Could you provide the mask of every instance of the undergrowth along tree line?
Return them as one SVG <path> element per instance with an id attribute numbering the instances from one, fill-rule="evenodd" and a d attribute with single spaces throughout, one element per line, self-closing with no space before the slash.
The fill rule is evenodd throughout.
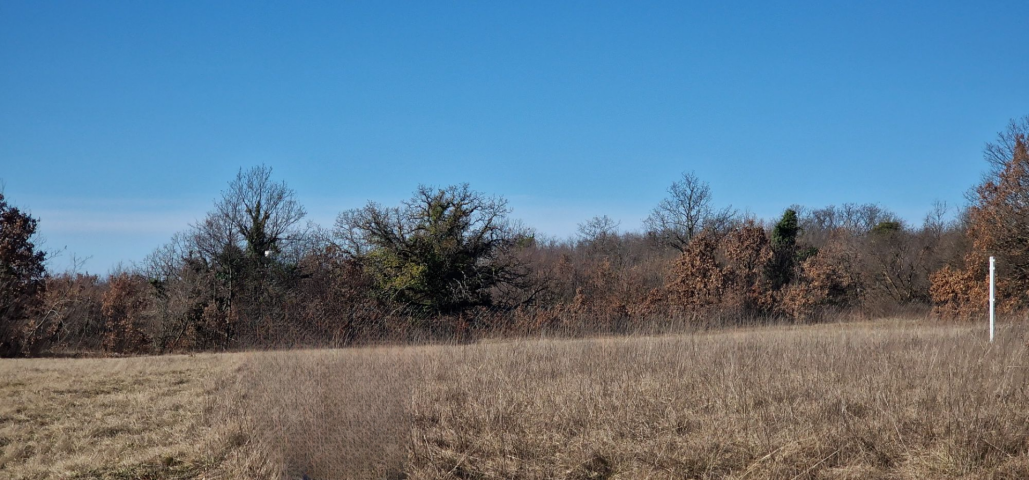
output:
<path id="1" fill-rule="evenodd" d="M 175 351 L 344 345 L 441 339 L 463 341 L 486 335 L 585 334 L 659 330 L 668 326 L 705 322 L 813 321 L 835 314 L 866 316 L 930 313 L 939 318 L 982 318 L 986 304 L 986 257 L 999 258 L 998 308 L 1005 314 L 1025 310 L 1029 299 L 1029 116 L 1012 121 L 984 151 L 990 169 L 955 220 L 949 220 L 946 205 L 936 205 L 921 225 L 911 225 L 875 204 L 807 208 L 791 205 L 779 218 L 767 223 L 715 204 L 710 186 L 691 172 L 676 180 L 645 222 L 643 232 L 618 233 L 618 223 L 604 215 L 582 223 L 576 239 L 546 239 L 513 218 L 506 200 L 461 184 L 442 187 L 419 186 L 410 199 L 392 207 L 375 203 L 341 213 L 331 229 L 308 223 L 293 190 L 272 178 L 272 168 L 260 166 L 239 172 L 204 219 L 179 233 L 138 265 L 103 276 L 74 272 L 46 272 L 47 255 L 35 243 L 39 220 L 17 209 L 0 193 L 0 357 L 63 352 L 156 353 Z"/>

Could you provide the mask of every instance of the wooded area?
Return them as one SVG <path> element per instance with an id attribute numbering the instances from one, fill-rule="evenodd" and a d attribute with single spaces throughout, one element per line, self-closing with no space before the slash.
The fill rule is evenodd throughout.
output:
<path id="1" fill-rule="evenodd" d="M 940 318 L 979 318 L 986 313 L 986 258 L 997 256 L 999 312 L 1008 314 L 1026 309 L 1029 289 L 1029 118 L 1014 120 L 984 151 L 989 170 L 955 220 L 948 220 L 948 206 L 939 204 L 916 226 L 877 204 L 787 208 L 778 220 L 768 223 L 716 205 L 710 186 L 691 172 L 674 181 L 640 232 L 618 233 L 618 223 L 604 215 L 582 223 L 576 239 L 550 240 L 512 219 L 506 199 L 473 190 L 468 184 L 441 187 L 419 186 L 410 199 L 392 207 L 370 202 L 365 207 L 340 213 L 332 229 L 303 222 L 306 214 L 291 188 L 273 179 L 271 167 L 260 166 L 238 172 L 205 219 L 180 233 L 138 265 L 103 277 L 75 272 L 46 272 L 46 254 L 33 243 L 39 220 L 13 207 L 0 191 L 0 356 L 95 352 L 123 354 L 447 340 L 464 341 L 486 336 L 550 334 L 567 335 L 656 331 L 680 325 L 780 321 L 815 321 L 831 316 L 933 315 Z"/>

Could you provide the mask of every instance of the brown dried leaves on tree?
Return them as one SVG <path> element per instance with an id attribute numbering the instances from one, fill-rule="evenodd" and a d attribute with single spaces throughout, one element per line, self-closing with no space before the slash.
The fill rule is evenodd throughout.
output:
<path id="1" fill-rule="evenodd" d="M 1029 304 L 1029 201 L 1029 152 L 1027 148 L 1026 132 L 1014 132 L 1011 158 L 992 178 L 988 178 L 976 188 L 973 204 L 968 211 L 969 226 L 966 233 L 971 242 L 971 249 L 964 257 L 963 265 L 943 268 L 932 275 L 930 291 L 937 315 L 945 317 L 969 318 L 985 315 L 988 295 L 988 257 L 993 256 L 997 259 L 997 277 L 996 290 L 998 312 L 1003 313 L 1026 308 Z"/>
<path id="2" fill-rule="evenodd" d="M 858 281 L 853 272 L 853 250 L 840 238 L 831 239 L 818 253 L 802 261 L 789 276 L 793 280 L 776 290 L 768 276 L 774 257 L 768 236 L 762 227 L 749 222 L 734 229 L 719 242 L 706 235 L 696 237 L 675 264 L 667 290 L 669 302 L 689 310 L 718 309 L 738 317 L 778 315 L 801 320 L 810 318 L 826 308 L 840 308 L 852 305 L 856 299 Z"/>
<path id="3" fill-rule="evenodd" d="M 716 256 L 717 244 L 711 236 L 702 235 L 692 239 L 673 267 L 671 281 L 668 287 L 668 296 L 671 303 L 693 309 L 715 305 L 719 303 L 724 285 L 723 281 L 722 270 L 717 261 Z"/>
<path id="4" fill-rule="evenodd" d="M 814 315 L 822 308 L 842 308 L 852 305 L 856 298 L 856 287 L 859 282 L 855 275 L 853 249 L 848 248 L 839 234 L 833 237 L 814 255 L 802 262 L 799 268 L 798 278 L 780 292 L 777 308 L 780 313 L 788 317 L 804 320 Z"/>
<path id="5" fill-rule="evenodd" d="M 769 310 L 773 302 L 772 292 L 764 271 L 773 257 L 767 236 L 761 227 L 749 222 L 732 230 L 719 242 L 711 235 L 703 234 L 694 238 L 674 265 L 667 290 L 669 303 L 693 310 L 697 310 L 715 306 L 744 315 L 762 314 Z"/>
<path id="6" fill-rule="evenodd" d="M 37 220 L 7 204 L 4 194 L 0 193 L 0 356 L 10 356 L 28 352 L 23 351 L 37 332 L 31 321 L 38 313 L 45 287 L 44 278 L 44 267 L 45 253 L 37 250 L 33 241 L 37 226 Z"/>
<path id="7" fill-rule="evenodd" d="M 105 333 L 103 341 L 103 350 L 116 353 L 142 353 L 150 348 L 150 340 L 142 323 L 149 297 L 146 293 L 149 287 L 145 279 L 136 275 L 122 273 L 111 278 L 107 289 L 102 297 L 101 312 L 105 320 Z"/>
<path id="8" fill-rule="evenodd" d="M 730 232 L 720 244 L 725 263 L 722 272 L 724 299 L 723 305 L 737 312 L 745 315 L 760 314 L 769 312 L 774 302 L 770 283 L 765 274 L 767 266 L 774 256 L 767 236 L 763 228 L 749 222 Z"/>

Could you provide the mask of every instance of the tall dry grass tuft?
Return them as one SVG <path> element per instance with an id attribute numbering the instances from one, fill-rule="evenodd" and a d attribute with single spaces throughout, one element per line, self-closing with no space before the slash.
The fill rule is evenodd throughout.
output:
<path id="1" fill-rule="evenodd" d="M 237 475 L 252 478 L 361 478 L 398 478 L 403 470 L 411 433 L 410 406 L 414 387 L 413 362 L 419 357 L 417 348 L 369 348 L 365 349 L 249 353 L 240 374 L 229 419 L 241 423 L 251 441 L 248 450 L 250 454 L 239 457 L 229 469 Z"/>
<path id="2" fill-rule="evenodd" d="M 246 412 L 244 427 L 255 435 L 249 457 L 269 459 L 246 475 L 294 478 L 304 474 L 317 479 L 401 476 L 425 478 L 1029 478 L 1029 360 L 1022 326 L 1005 329 L 994 345 L 984 341 L 983 332 L 964 326 L 941 326 L 898 322 L 770 328 L 690 335 L 579 340 L 544 340 L 453 346 L 253 354 L 240 379 L 239 409 Z"/>

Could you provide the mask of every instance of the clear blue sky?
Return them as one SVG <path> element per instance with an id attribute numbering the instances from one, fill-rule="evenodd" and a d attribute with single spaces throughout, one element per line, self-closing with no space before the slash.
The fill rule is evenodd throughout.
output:
<path id="1" fill-rule="evenodd" d="M 239 168 L 265 163 L 294 189 L 314 221 L 329 226 L 338 212 L 372 200 L 394 205 L 421 184 L 471 183 L 473 189 L 508 197 L 516 217 L 548 234 L 563 237 L 591 216 L 608 214 L 633 231 L 681 172 L 693 171 L 711 184 L 716 200 L 770 219 L 792 203 L 814 207 L 849 202 L 876 202 L 917 223 L 936 199 L 959 205 L 985 169 L 980 150 L 1010 119 L 1029 114 L 1029 63 L 1024 55 L 1029 2 L 812 1 L 808 2 L 198 2 L 61 2 L 0 0 L 0 176 L 9 200 L 38 216 L 49 249 L 68 248 L 52 265 L 60 270 L 71 256 L 90 257 L 85 269 L 103 274 L 119 261 L 135 262 L 204 215 Z"/>

